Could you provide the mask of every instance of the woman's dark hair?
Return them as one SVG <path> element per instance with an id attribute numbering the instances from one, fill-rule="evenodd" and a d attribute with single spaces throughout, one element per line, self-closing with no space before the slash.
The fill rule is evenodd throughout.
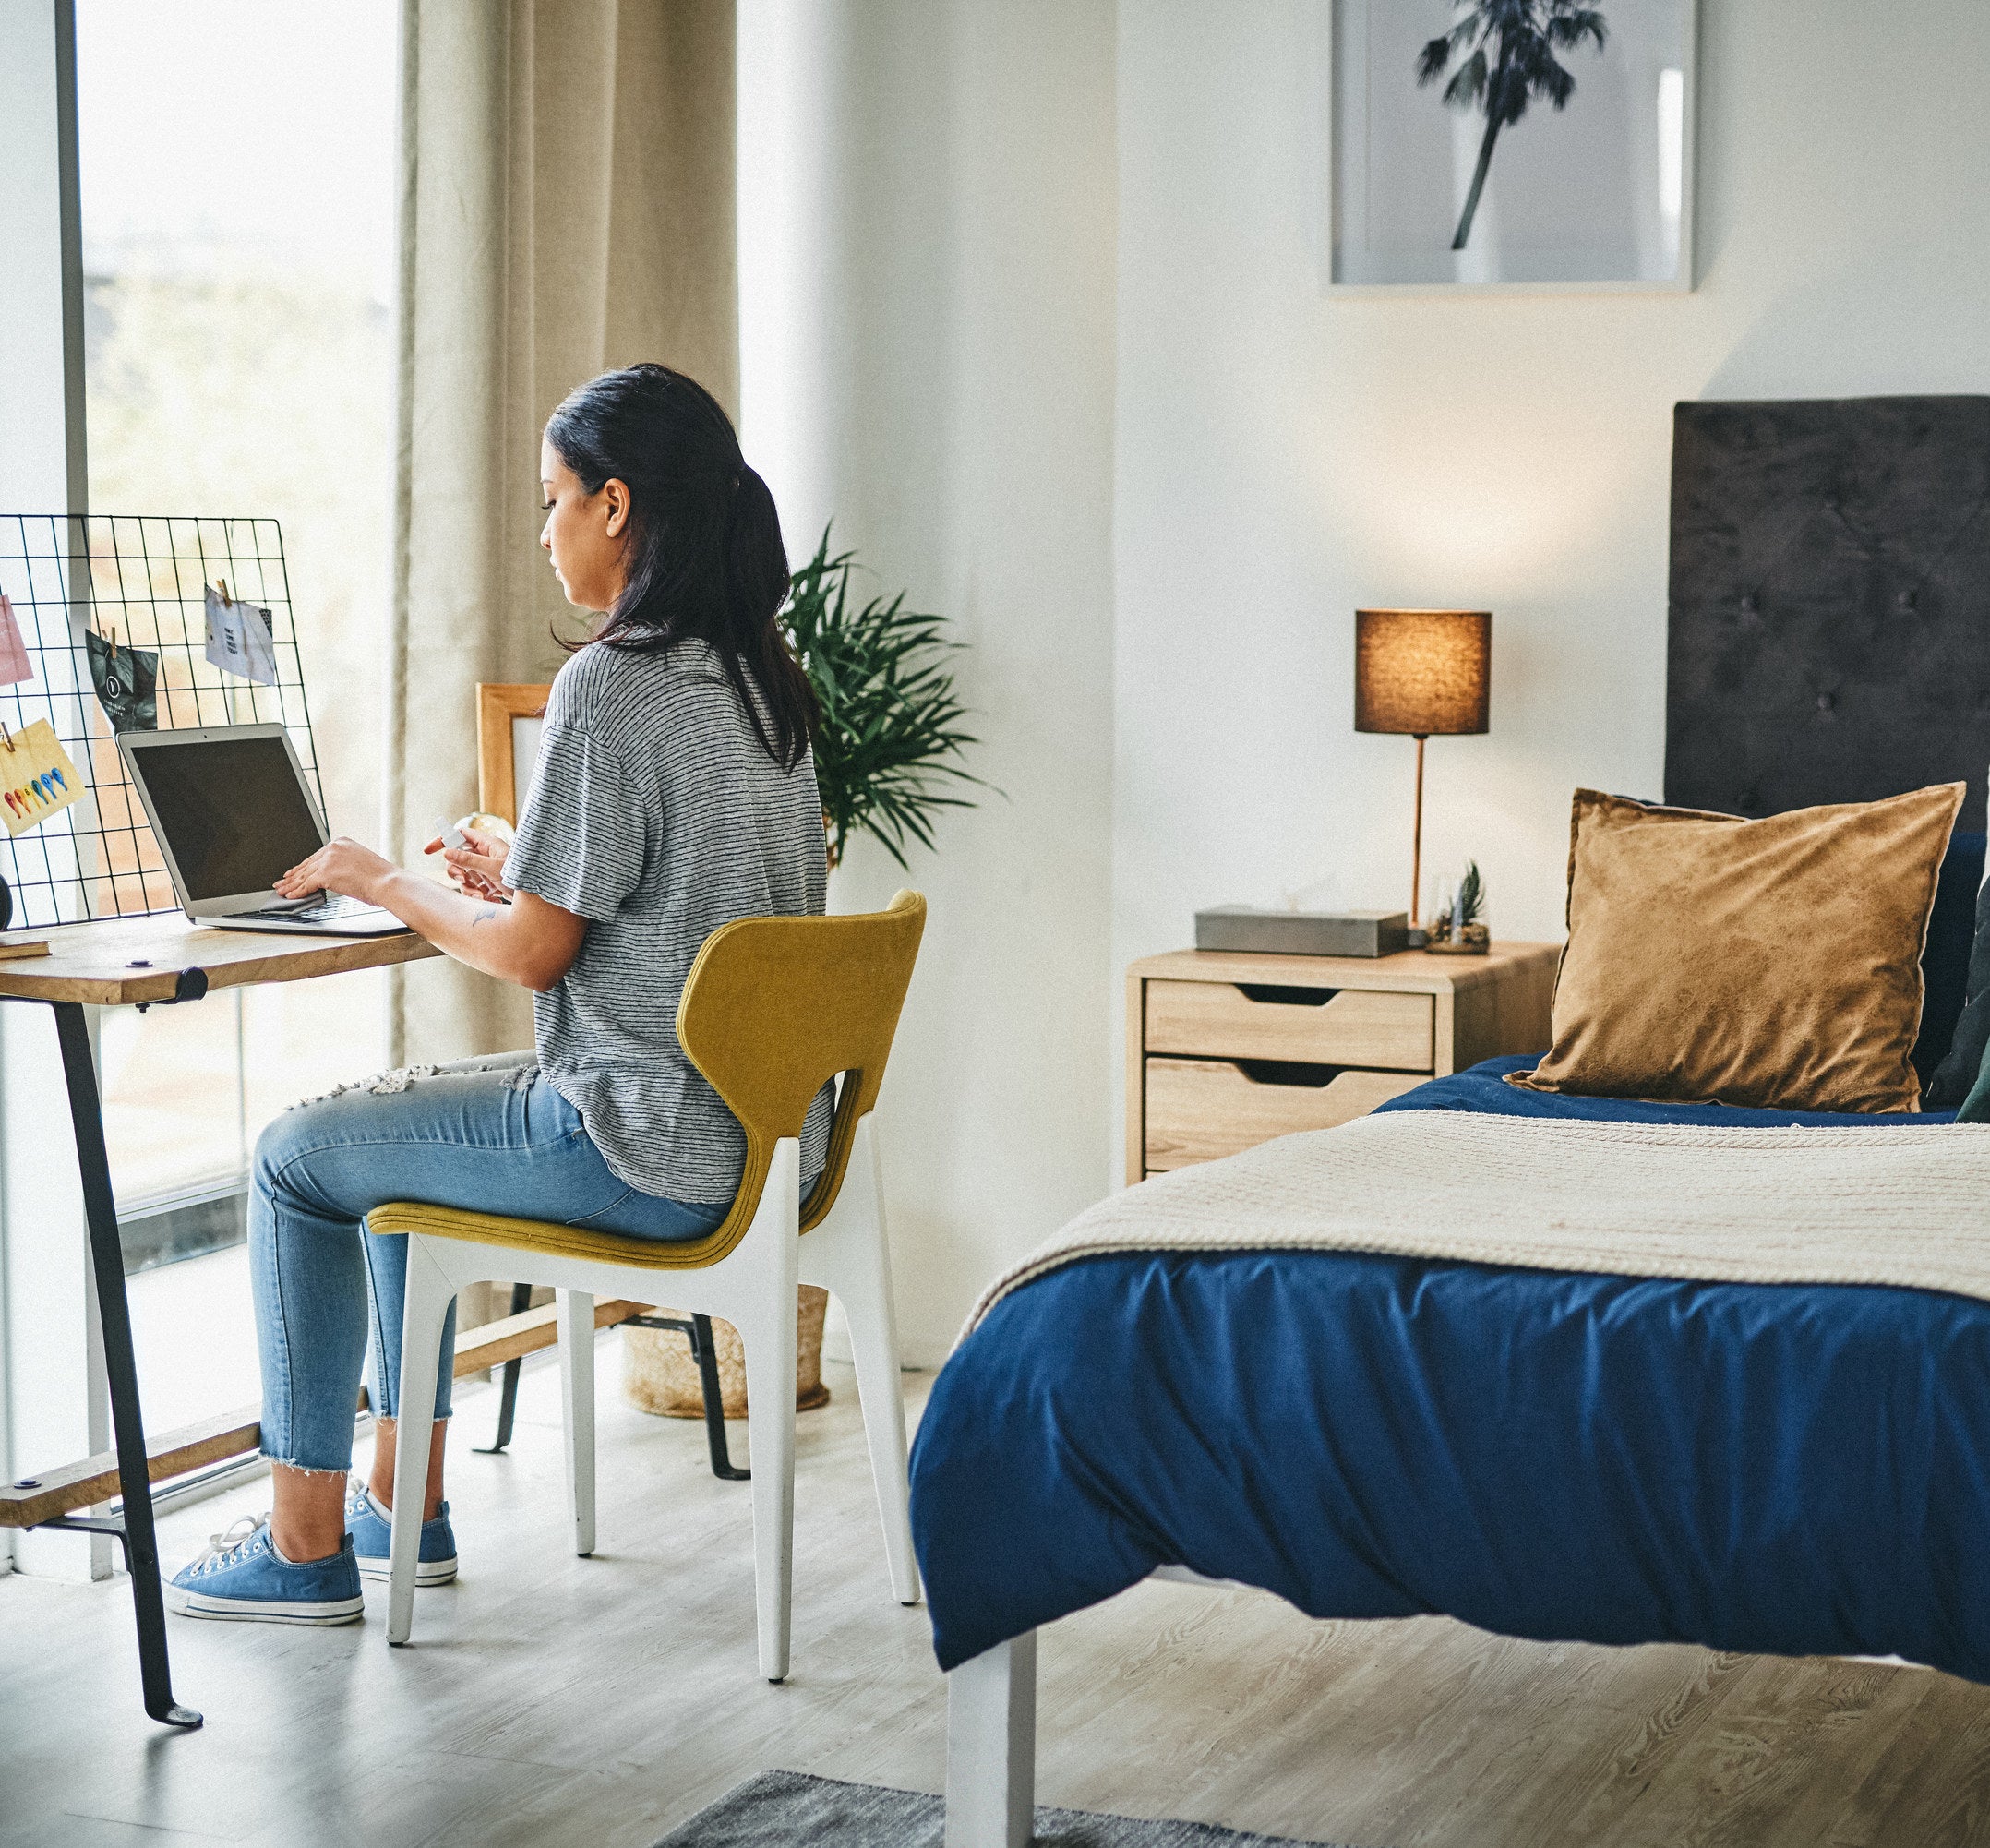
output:
<path id="1" fill-rule="evenodd" d="M 809 744 L 820 713 L 813 690 L 776 622 L 791 582 L 777 511 L 765 481 L 745 462 L 730 420 L 711 394 L 689 378 L 659 364 L 643 363 L 601 375 L 569 394 L 545 426 L 545 438 L 591 495 L 616 477 L 630 493 L 629 567 L 624 586 L 594 642 L 631 652 L 660 652 L 694 636 L 713 647 L 763 748 L 785 769 L 793 769 Z"/>

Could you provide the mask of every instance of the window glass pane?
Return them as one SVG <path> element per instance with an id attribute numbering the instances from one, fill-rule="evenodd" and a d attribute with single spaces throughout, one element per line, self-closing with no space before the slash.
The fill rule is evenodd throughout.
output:
<path id="1" fill-rule="evenodd" d="M 280 520 L 330 818 L 335 829 L 369 836 L 377 828 L 381 653 L 389 546 L 396 13 L 390 0 L 350 0 L 337 7 L 244 7 L 208 0 L 78 0 L 78 31 L 91 509 L 97 512 L 255 515 Z M 290 1002 L 246 1002 L 252 1016 L 309 1014 L 314 1028 L 258 1044 L 244 1105 L 232 1001 L 104 1016 L 102 1046 L 113 1162 L 127 1206 L 240 1170 L 242 1143 L 282 1104 L 378 1064 L 381 977 L 369 974 Z"/>
<path id="2" fill-rule="evenodd" d="M 236 0 L 76 0 L 90 507 L 95 513 L 263 517 L 279 521 L 328 813 L 334 830 L 370 838 L 378 832 L 382 649 L 389 587 L 397 7 L 393 0 L 343 0 L 337 6 L 245 6 Z M 367 972 L 278 990 L 217 993 L 191 1005 L 103 1012 L 99 1027 L 107 1134 L 128 1248 L 170 1256 L 186 1238 L 211 1242 L 239 1227 L 244 1158 L 262 1125 L 288 1104 L 379 1068 L 385 976 Z M 237 1248 L 136 1276 L 131 1297 L 150 1423 L 167 1426 L 256 1396 L 245 1253 Z"/>

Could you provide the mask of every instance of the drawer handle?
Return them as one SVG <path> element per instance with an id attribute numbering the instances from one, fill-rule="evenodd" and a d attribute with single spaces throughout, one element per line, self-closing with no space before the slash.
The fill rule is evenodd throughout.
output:
<path id="1" fill-rule="evenodd" d="M 1302 1062 L 1253 1060 L 1231 1061 L 1252 1084 L 1277 1087 L 1318 1089 L 1325 1087 L 1346 1068 Z"/>
<path id="2" fill-rule="evenodd" d="M 1252 983 L 1234 985 L 1246 999 L 1256 1003 L 1318 1007 L 1325 1005 L 1340 991 L 1330 988 L 1301 988 Z"/>

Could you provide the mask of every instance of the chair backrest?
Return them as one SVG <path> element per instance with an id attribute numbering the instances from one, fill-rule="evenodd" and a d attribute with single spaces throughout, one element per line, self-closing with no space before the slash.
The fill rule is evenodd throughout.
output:
<path id="1" fill-rule="evenodd" d="M 875 1105 L 922 935 L 928 906 L 922 894 L 902 890 L 881 913 L 833 917 L 764 917 L 737 919 L 712 933 L 690 967 L 676 1024 L 685 1052 L 735 1114 L 746 1133 L 747 1151 L 743 1179 L 727 1218 L 707 1242 L 715 1258 L 737 1243 L 757 1212 L 776 1140 L 800 1134 L 809 1102 L 830 1078 L 845 1074 L 824 1170 L 803 1207 L 802 1230 L 821 1222 L 833 1205 L 846 1169 L 857 1122 Z"/>

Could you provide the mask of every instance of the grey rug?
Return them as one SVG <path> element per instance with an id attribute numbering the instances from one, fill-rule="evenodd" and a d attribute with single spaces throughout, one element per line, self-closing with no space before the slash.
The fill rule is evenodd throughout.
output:
<path id="1" fill-rule="evenodd" d="M 937 1796 L 773 1770 L 744 1782 L 665 1837 L 654 1848 L 772 1848 L 799 1842 L 826 1844 L 831 1848 L 943 1848 L 944 1806 Z M 1036 1814 L 1034 1841 L 1038 1848 L 1332 1848 L 1191 1822 L 1136 1819 L 1094 1813 L 1039 1807 Z"/>

